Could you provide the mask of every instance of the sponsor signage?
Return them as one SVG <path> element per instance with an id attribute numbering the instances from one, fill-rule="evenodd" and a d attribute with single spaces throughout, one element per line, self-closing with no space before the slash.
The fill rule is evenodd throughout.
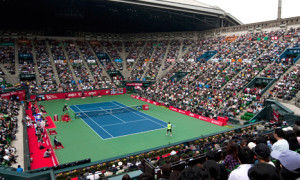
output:
<path id="1" fill-rule="evenodd" d="M 26 96 L 25 90 L 18 90 L 20 91 L 15 91 L 4 93 L 0 95 L 1 97 L 2 98 L 10 100 L 11 96 L 18 96 L 20 101 L 22 101 L 26 99 L 25 94 Z"/>
<path id="2" fill-rule="evenodd" d="M 192 117 L 196 118 L 200 120 L 208 122 L 219 126 L 223 126 L 227 124 L 228 118 L 229 117 L 218 117 L 218 120 L 208 118 L 208 117 L 201 116 L 197 114 L 192 113 L 188 111 L 186 111 L 176 108 L 172 106 L 170 106 L 169 109 L 176 112 Z M 160 105 L 162 104 L 151 100 L 139 97 L 140 96 L 131 95 L 131 97 L 149 103 L 156 105 Z"/>
<path id="3" fill-rule="evenodd" d="M 96 63 L 96 61 L 94 60 L 87 60 L 88 63 Z"/>
<path id="4" fill-rule="evenodd" d="M 147 99 L 139 97 L 140 96 L 131 95 L 131 97 L 136 99 L 141 100 L 148 103 L 156 105 L 160 105 L 160 103 Z"/>
<path id="5" fill-rule="evenodd" d="M 127 59 L 127 62 L 134 62 L 136 60 L 134 59 Z"/>
<path id="6" fill-rule="evenodd" d="M 99 45 L 101 44 L 97 41 L 90 41 L 90 44 L 93 45 Z"/>
<path id="7" fill-rule="evenodd" d="M 53 100 L 57 99 L 72 98 L 76 98 L 84 96 L 85 97 L 93 95 L 94 96 L 103 95 L 118 95 L 126 93 L 126 89 L 124 88 L 117 88 L 117 89 L 116 93 L 112 94 L 111 94 L 111 90 L 109 89 L 95 90 L 91 91 L 75 92 L 63 93 L 59 93 L 45 94 L 45 100 Z M 34 96 L 30 97 L 33 98 L 33 97 Z"/>
<path id="8" fill-rule="evenodd" d="M 167 59 L 167 62 L 174 62 L 176 60 L 174 59 Z"/>
<path id="9" fill-rule="evenodd" d="M 127 86 L 143 86 L 143 83 L 126 83 Z"/>
<path id="10" fill-rule="evenodd" d="M 274 108 L 273 110 L 273 116 L 275 121 L 279 121 L 279 114 Z"/>
<path id="11" fill-rule="evenodd" d="M 22 39 L 18 40 L 18 43 L 21 44 L 30 44 L 32 42 L 30 40 L 26 39 Z"/>
<path id="12" fill-rule="evenodd" d="M 115 62 L 122 62 L 122 59 L 115 59 Z"/>
<path id="13" fill-rule="evenodd" d="M 176 108 L 172 106 L 170 106 L 169 109 L 176 112 L 192 117 L 196 118 L 200 120 L 204 121 L 217 125 L 222 126 L 226 125 L 226 123 L 228 119 L 229 118 L 224 118 L 222 117 L 218 118 L 218 120 L 208 118 L 208 117 L 201 116 L 197 114 L 192 113 L 188 111 L 186 111 Z"/>

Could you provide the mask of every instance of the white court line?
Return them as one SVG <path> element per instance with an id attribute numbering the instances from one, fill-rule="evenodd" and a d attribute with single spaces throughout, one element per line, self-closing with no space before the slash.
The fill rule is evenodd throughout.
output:
<path id="1" fill-rule="evenodd" d="M 95 110 L 100 108 L 102 107 L 97 107 L 93 108 L 85 108 L 79 109 L 82 111 L 86 111 Z M 106 109 L 113 109 L 116 107 L 114 106 L 104 106 L 106 107 L 110 107 L 108 108 Z"/>
<path id="2" fill-rule="evenodd" d="M 81 118 L 84 123 L 86 123 L 86 125 L 87 125 L 99 136 L 102 140 L 106 140 L 102 138 L 90 125 L 85 121 Z M 69 108 L 72 110 L 75 114 L 75 112 L 72 108 L 72 107 Z M 77 107 L 76 107 L 77 109 L 79 108 Z"/>
<path id="3" fill-rule="evenodd" d="M 103 128 L 92 119 L 88 116 L 86 115 L 89 119 L 93 121 L 96 125 L 102 129 L 109 135 L 112 137 L 115 137 L 113 136 L 109 133 Z M 102 138 L 100 139 L 104 139 L 89 125 L 89 124 L 83 120 L 98 136 Z M 74 106 L 81 111 L 75 104 Z M 73 110 L 72 107 L 71 109 Z"/>
<path id="4" fill-rule="evenodd" d="M 127 136 L 132 135 L 140 134 L 148 132 L 155 131 L 162 129 L 165 129 L 165 127 L 162 128 L 154 129 L 148 131 L 144 131 L 135 133 L 128 134 L 120 136 L 115 136 L 111 138 L 104 139 L 102 140 L 107 140 L 114 139 Z"/>
<path id="5" fill-rule="evenodd" d="M 120 123 L 110 124 L 106 125 L 102 125 L 102 127 L 112 126 L 122 124 L 127 124 L 136 122 L 145 121 L 149 119 L 141 119 L 143 120 L 129 121 L 131 122 Z"/>
<path id="6" fill-rule="evenodd" d="M 148 118 L 133 111 L 131 112 L 133 113 L 140 116 L 141 117 L 145 118 L 161 126 L 165 128 L 166 126 L 163 125 Z M 123 106 L 116 104 L 118 103 L 112 102 L 115 104 L 120 107 L 121 107 Z"/>
<path id="7" fill-rule="evenodd" d="M 110 114 L 109 111 L 106 110 L 101 107 L 98 108 L 101 108 L 103 110 L 109 113 L 109 114 L 107 114 L 113 116 L 118 119 L 124 123 L 127 123 L 125 121 L 111 113 Z"/>

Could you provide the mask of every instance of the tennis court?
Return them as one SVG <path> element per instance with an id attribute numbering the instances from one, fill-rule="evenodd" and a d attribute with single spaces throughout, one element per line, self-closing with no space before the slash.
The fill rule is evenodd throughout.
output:
<path id="1" fill-rule="evenodd" d="M 137 110 L 137 106 L 131 106 L 129 107 L 125 105 L 115 101 L 109 101 L 111 102 L 106 102 L 86 104 L 72 105 L 70 107 L 75 113 L 79 115 L 82 120 L 99 136 L 103 139 L 108 139 L 142 133 L 162 129 L 167 127 L 167 123 L 151 116 L 143 113 L 142 110 Z"/>
<path id="2" fill-rule="evenodd" d="M 62 111 L 65 104 L 72 108 L 76 106 L 80 109 L 74 108 L 74 111 L 86 111 L 99 110 L 107 108 L 110 109 L 124 107 L 134 107 L 135 105 L 148 104 L 150 110 L 134 111 L 136 113 L 118 113 L 113 115 L 119 117 L 109 116 L 91 117 L 96 123 L 89 118 L 79 119 L 75 119 L 75 113 L 70 109 L 71 122 L 55 122 L 57 135 L 58 140 L 63 143 L 64 149 L 55 150 L 57 156 L 61 164 L 89 158 L 93 161 L 108 159 L 126 155 L 147 150 L 174 143 L 185 141 L 189 139 L 228 129 L 228 127 L 211 124 L 167 109 L 163 107 L 140 101 L 125 94 L 126 95 L 104 96 L 100 97 L 74 98 L 67 100 L 63 99 L 44 101 L 40 102 L 46 107 L 47 115 L 53 118 L 56 113 L 59 117 L 66 113 Z M 166 136 L 166 127 L 167 121 L 174 125 L 172 136 Z M 109 132 L 113 136 L 109 136 L 103 129 Z M 52 142 L 55 136 L 50 136 Z M 131 126 L 131 122 L 136 125 Z M 94 130 L 93 127 L 99 130 Z M 152 120 L 145 120 L 147 118 Z M 142 124 L 141 127 L 137 125 Z M 103 128 L 102 130 L 99 126 Z M 103 133 L 103 135 L 98 134 Z"/>

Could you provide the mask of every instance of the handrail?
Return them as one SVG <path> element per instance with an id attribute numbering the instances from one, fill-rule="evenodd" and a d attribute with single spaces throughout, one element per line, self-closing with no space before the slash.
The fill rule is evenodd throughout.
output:
<path id="1" fill-rule="evenodd" d="M 235 128 L 214 133 L 209 134 L 205 136 L 201 136 L 194 138 L 173 143 L 169 143 L 169 144 L 151 148 L 144 150 L 127 154 L 126 155 L 118 156 L 106 159 L 93 162 L 85 164 L 75 166 L 67 168 L 62 169 L 54 170 L 54 173 L 57 174 L 64 172 L 71 171 L 77 169 L 85 168 L 86 167 L 95 165 L 112 161 L 117 159 L 121 159 L 132 156 L 140 154 L 145 153 L 156 150 L 173 146 L 182 144 L 184 143 L 193 141 L 215 135 L 220 134 L 227 132 L 233 131 L 244 128 L 245 127 L 252 126 L 258 124 L 260 124 L 265 121 L 261 121 L 245 125 Z"/>
<path id="2" fill-rule="evenodd" d="M 22 120 L 23 126 L 23 141 L 24 157 L 24 171 L 26 171 L 30 170 L 30 160 L 31 162 L 30 158 L 29 143 L 28 138 L 27 125 L 25 120 L 24 119 Z M 23 112 L 22 117 L 25 118 L 25 111 L 26 109 L 24 104 L 23 108 Z"/>

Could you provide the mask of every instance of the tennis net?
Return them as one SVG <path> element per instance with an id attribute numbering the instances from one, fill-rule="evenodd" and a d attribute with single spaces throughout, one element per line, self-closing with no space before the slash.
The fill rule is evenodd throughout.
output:
<path id="1" fill-rule="evenodd" d="M 131 106 L 118 108 L 110 109 L 105 109 L 89 111 L 84 111 L 76 112 L 75 115 L 78 118 L 94 117 L 97 116 L 109 115 L 123 113 L 127 112 L 136 111 L 142 110 L 142 105 L 134 105 L 136 106 Z"/>

